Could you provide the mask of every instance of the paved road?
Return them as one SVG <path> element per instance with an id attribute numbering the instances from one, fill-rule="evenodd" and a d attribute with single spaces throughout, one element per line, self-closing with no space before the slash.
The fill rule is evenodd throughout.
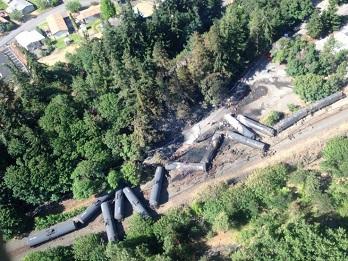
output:
<path id="1" fill-rule="evenodd" d="M 57 12 L 65 12 L 66 10 L 65 5 L 64 3 L 60 5 L 46 11 L 40 14 L 35 18 L 31 19 L 24 23 L 16 29 L 12 31 L 7 35 L 5 36 L 0 39 L 0 47 L 1 47 L 9 43 L 20 33 L 24 31 L 32 30 L 33 29 L 40 24 L 46 21 L 46 19 L 48 16 Z M 87 7 L 93 3 L 99 2 L 99 0 L 81 0 L 80 2 L 83 7 Z"/>

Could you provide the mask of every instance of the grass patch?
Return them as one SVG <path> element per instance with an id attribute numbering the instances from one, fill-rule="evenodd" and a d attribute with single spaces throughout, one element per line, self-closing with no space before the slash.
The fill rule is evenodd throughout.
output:
<path id="1" fill-rule="evenodd" d="M 49 215 L 42 217 L 35 217 L 34 226 L 35 224 L 35 230 L 40 230 L 45 229 L 51 226 L 56 224 L 67 220 L 73 217 L 78 215 L 83 212 L 86 208 L 87 207 L 82 207 L 71 211 L 62 213 Z"/>
<path id="2" fill-rule="evenodd" d="M 60 37 L 62 38 L 56 39 L 54 44 L 56 49 L 63 49 L 67 47 L 64 41 L 65 37 Z M 73 44 L 77 44 L 81 43 L 83 39 L 78 33 L 75 33 L 70 35 L 67 37 L 71 39 Z"/>
<path id="3" fill-rule="evenodd" d="M 269 126 L 273 126 L 277 123 L 282 119 L 284 118 L 284 113 L 276 111 L 272 111 L 260 121 L 262 122 L 262 123 Z"/>
<path id="4" fill-rule="evenodd" d="M 1 0 L 0 1 L 0 10 L 5 10 L 7 8 L 7 4 Z"/>
<path id="5" fill-rule="evenodd" d="M 1 0 L 0 1 L 0 10 L 5 10 L 7 8 L 7 4 Z"/>

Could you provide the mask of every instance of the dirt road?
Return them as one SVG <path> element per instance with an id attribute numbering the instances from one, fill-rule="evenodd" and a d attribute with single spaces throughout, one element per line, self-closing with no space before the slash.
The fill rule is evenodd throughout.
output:
<path id="1" fill-rule="evenodd" d="M 217 183 L 237 179 L 244 178 L 254 170 L 278 162 L 287 162 L 294 163 L 294 160 L 303 157 L 308 157 L 313 154 L 318 153 L 327 140 L 338 135 L 348 133 L 348 97 L 337 103 L 308 117 L 301 122 L 274 138 L 267 140 L 271 145 L 271 155 L 265 156 L 255 151 L 248 159 L 242 158 L 228 164 L 223 164 L 215 169 L 215 174 L 204 180 L 176 193 L 169 193 L 169 201 L 160 207 L 157 213 L 163 213 L 172 208 L 188 203 L 192 202 L 196 196 L 205 191 L 207 187 Z M 82 235 L 103 231 L 105 229 L 99 216 L 95 221 L 88 226 L 78 231 L 38 247 L 33 250 L 43 250 L 53 246 L 64 245 L 70 245 L 78 237 Z M 25 245 L 25 239 L 10 241 L 7 245 L 7 249 L 14 261 L 18 260 L 33 249 L 28 249 Z"/>

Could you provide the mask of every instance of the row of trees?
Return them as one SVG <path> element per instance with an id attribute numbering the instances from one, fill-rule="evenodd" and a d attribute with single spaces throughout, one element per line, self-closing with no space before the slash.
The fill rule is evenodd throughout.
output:
<path id="1" fill-rule="evenodd" d="M 344 86 L 346 81 L 347 65 L 347 51 L 343 50 L 337 52 L 337 44 L 333 36 L 329 38 L 322 51 L 316 50 L 315 45 L 300 37 L 294 39 L 282 38 L 278 44 L 279 46 L 273 54 L 273 58 L 276 62 L 288 64 L 286 70 L 289 75 L 294 77 L 295 92 L 304 100 L 309 102 L 318 100 L 336 92 Z"/>
<path id="2" fill-rule="evenodd" d="M 217 186 L 206 192 L 189 207 L 173 210 L 156 220 L 144 219 L 138 215 L 134 215 L 129 219 L 125 240 L 115 243 L 105 244 L 98 235 L 89 235 L 76 240 L 72 247 L 58 248 L 30 254 L 24 260 L 44 260 L 48 257 L 55 260 L 94 261 L 125 260 L 204 260 L 207 247 L 202 239 L 213 236 L 216 232 L 227 231 L 234 227 L 236 244 L 241 246 L 230 256 L 234 260 L 282 260 L 286 259 L 297 260 L 328 260 L 334 258 L 340 260 L 345 259 L 348 248 L 347 225 L 345 221 L 348 215 L 347 206 L 348 190 L 347 173 L 348 137 L 338 137 L 328 142 L 323 151 L 322 171 L 327 174 L 322 174 L 318 171 L 306 170 L 286 165 L 280 164 L 257 171 L 244 182 L 233 187 L 225 185 Z"/>
<path id="3" fill-rule="evenodd" d="M 307 26 L 308 35 L 312 37 L 317 39 L 318 38 L 324 37 L 333 32 L 334 31 L 338 31 L 342 24 L 342 17 L 340 17 L 337 13 L 337 0 L 330 0 L 329 3 L 328 9 L 323 11 L 321 14 L 319 10 L 315 10 L 308 21 Z"/>

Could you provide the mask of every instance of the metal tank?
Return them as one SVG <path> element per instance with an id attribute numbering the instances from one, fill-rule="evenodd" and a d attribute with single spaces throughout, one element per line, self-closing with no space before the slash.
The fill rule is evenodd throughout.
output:
<path id="1" fill-rule="evenodd" d="M 109 202 L 106 201 L 101 204 L 101 208 L 104 221 L 104 223 L 108 240 L 110 242 L 116 241 L 118 239 L 116 229 L 112 215 L 110 206 Z"/>
<path id="2" fill-rule="evenodd" d="M 115 203 L 114 214 L 114 218 L 119 221 L 123 220 L 124 216 L 124 195 L 122 189 L 121 189 L 115 192 L 115 200 L 114 198 Z"/>
<path id="3" fill-rule="evenodd" d="M 222 138 L 222 134 L 220 133 L 215 133 L 212 138 L 211 141 L 207 147 L 205 154 L 203 156 L 202 160 L 200 161 L 201 163 L 210 164 L 215 156 L 216 154 L 216 152 L 221 142 Z"/>
<path id="4" fill-rule="evenodd" d="M 149 201 L 150 207 L 155 208 L 157 208 L 159 204 L 159 200 L 164 177 L 164 169 L 162 166 L 158 166 L 156 169 L 153 181 L 153 184 L 152 189 L 150 195 Z"/>
<path id="5" fill-rule="evenodd" d="M 254 148 L 259 149 L 263 151 L 266 151 L 267 147 L 267 144 L 264 143 L 259 141 L 250 139 L 232 131 L 226 131 L 226 135 L 227 137 L 240 143 L 251 147 Z"/>
<path id="6" fill-rule="evenodd" d="M 83 224 L 85 224 L 87 223 L 94 217 L 98 214 L 100 213 L 100 206 L 103 202 L 108 200 L 111 198 L 112 194 L 110 193 L 106 195 L 98 198 L 97 198 L 95 202 L 90 206 L 82 213 L 77 217 L 78 221 L 79 221 Z"/>
<path id="7" fill-rule="evenodd" d="M 192 171 L 206 171 L 206 163 L 190 163 L 174 162 L 170 162 L 166 164 L 165 165 L 165 169 L 168 171 L 177 169 L 181 170 Z"/>
<path id="8" fill-rule="evenodd" d="M 276 131 L 272 128 L 263 124 L 260 123 L 243 115 L 237 115 L 237 120 L 246 126 L 260 132 L 261 133 L 272 137 L 276 135 Z"/>
<path id="9" fill-rule="evenodd" d="M 142 216 L 145 217 L 149 217 L 149 215 L 147 211 L 136 196 L 133 192 L 129 187 L 125 187 L 123 190 L 123 192 L 126 197 L 132 206 L 134 211 L 138 213 Z"/>
<path id="10" fill-rule="evenodd" d="M 231 115 L 230 114 L 226 114 L 224 117 L 225 120 L 238 132 L 244 136 L 249 138 L 251 139 L 255 139 L 256 137 L 255 133 L 250 130 Z"/>
<path id="11" fill-rule="evenodd" d="M 76 224 L 73 220 L 69 220 L 58 224 L 53 226 L 49 228 L 38 232 L 34 234 L 29 236 L 27 240 L 27 244 L 31 247 L 41 244 L 64 235 L 76 230 L 77 228 Z"/>

